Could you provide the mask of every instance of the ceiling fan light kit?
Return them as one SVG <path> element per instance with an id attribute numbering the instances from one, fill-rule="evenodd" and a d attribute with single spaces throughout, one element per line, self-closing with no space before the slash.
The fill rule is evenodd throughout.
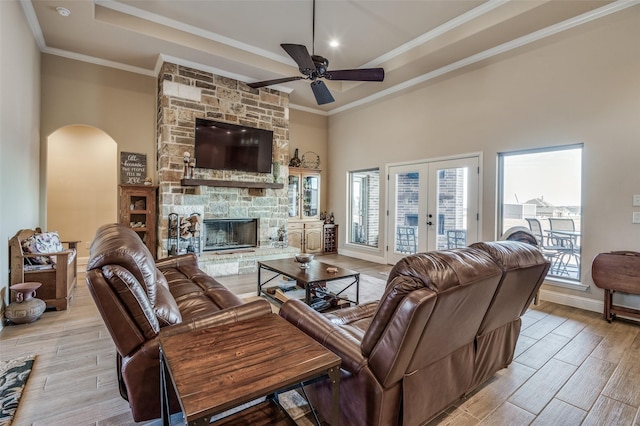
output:
<path id="1" fill-rule="evenodd" d="M 318 79 L 324 78 L 336 81 L 376 81 L 380 82 L 384 80 L 384 68 L 355 69 L 335 70 L 332 71 L 328 70 L 329 60 L 319 55 L 309 54 L 306 46 L 298 44 L 284 43 L 280 45 L 296 63 L 302 76 L 288 77 L 278 79 L 262 81 L 248 84 L 250 88 L 258 88 L 304 79 L 311 80 L 311 88 L 318 104 L 321 105 L 334 102 L 334 99 L 326 85 L 323 81 Z M 313 43 L 315 46 L 315 0 L 313 2 Z"/>

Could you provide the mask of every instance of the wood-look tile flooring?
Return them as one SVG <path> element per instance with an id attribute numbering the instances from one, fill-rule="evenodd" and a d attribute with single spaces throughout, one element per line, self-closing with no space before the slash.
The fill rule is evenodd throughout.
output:
<path id="1" fill-rule="evenodd" d="M 542 301 L 529 310 L 524 317 L 515 360 L 509 368 L 502 370 L 471 395 L 457 403 L 429 425 L 640 425 L 640 325 L 618 320 L 609 325 L 599 314 Z M 70 309 L 60 312 L 47 312 L 34 324 L 5 326 L 0 333 L 0 359 L 5 360 L 36 353 L 37 358 L 13 425 L 134 425 L 127 403 L 119 395 L 116 384 L 115 363 L 115 348 L 81 275 Z M 323 256 L 322 261 L 350 268 L 378 278 L 391 267 L 337 255 Z M 256 290 L 256 274 L 222 277 L 220 281 L 237 294 L 249 293 Z M 158 426 L 159 420 L 140 424 Z"/>

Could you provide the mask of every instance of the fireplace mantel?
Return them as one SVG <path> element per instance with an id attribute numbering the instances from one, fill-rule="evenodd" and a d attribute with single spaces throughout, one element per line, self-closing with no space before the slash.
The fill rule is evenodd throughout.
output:
<path id="1" fill-rule="evenodd" d="M 202 179 L 181 179 L 180 183 L 183 186 L 198 186 L 221 187 L 247 188 L 262 189 L 280 189 L 284 188 L 284 184 L 280 183 L 260 182 L 237 181 Z"/>

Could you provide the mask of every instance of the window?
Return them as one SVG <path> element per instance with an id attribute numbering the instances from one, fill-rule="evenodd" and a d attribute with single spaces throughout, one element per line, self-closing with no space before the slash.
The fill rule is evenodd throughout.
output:
<path id="1" fill-rule="evenodd" d="M 512 227 L 523 226 L 529 229 L 535 236 L 545 255 L 552 262 L 548 276 L 580 282 L 581 270 L 581 182 L 582 144 L 544 149 L 503 153 L 499 154 L 499 213 L 501 235 Z"/>
<path id="2" fill-rule="evenodd" d="M 379 212 L 380 208 L 379 169 L 371 169 L 369 170 L 355 171 L 349 173 L 350 197 L 349 215 L 350 219 L 349 228 L 349 242 L 352 243 L 374 247 L 378 247 L 379 235 Z"/>

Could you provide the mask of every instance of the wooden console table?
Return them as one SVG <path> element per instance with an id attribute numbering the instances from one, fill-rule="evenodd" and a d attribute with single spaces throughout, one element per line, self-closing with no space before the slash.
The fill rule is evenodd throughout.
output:
<path id="1" fill-rule="evenodd" d="M 208 425 L 212 416 L 267 395 L 274 406 L 281 410 L 277 415 L 282 415 L 284 411 L 277 402 L 277 392 L 293 388 L 300 384 L 328 375 L 332 383 L 333 405 L 331 424 L 337 425 L 339 417 L 339 404 L 340 358 L 278 315 L 272 314 L 249 320 L 167 336 L 160 335 L 160 347 L 162 398 L 162 425 L 170 425 L 170 420 L 168 396 L 169 386 L 173 385 L 179 400 L 185 425 Z"/>

